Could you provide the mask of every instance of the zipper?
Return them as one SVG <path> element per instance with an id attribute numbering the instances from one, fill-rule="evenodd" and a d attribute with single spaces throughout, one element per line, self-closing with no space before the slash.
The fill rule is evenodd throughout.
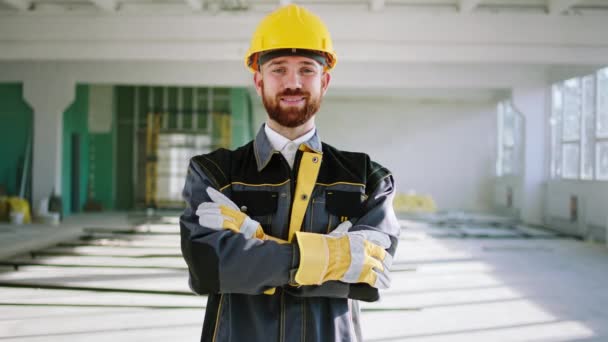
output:
<path id="1" fill-rule="evenodd" d="M 290 167 L 283 155 L 279 153 L 283 166 L 287 170 L 289 174 L 290 182 L 290 200 L 288 216 L 287 216 L 290 220 L 293 207 L 295 189 L 296 185 L 296 172 L 299 167 L 299 163 L 301 158 L 301 152 L 298 151 L 295 158 L 293 168 Z M 279 342 L 285 342 L 285 297 L 284 299 L 285 291 L 281 288 L 280 307 L 280 323 Z M 289 229 L 283 234 L 283 239 L 288 240 L 289 238 Z M 287 227 L 290 227 L 288 223 Z"/>

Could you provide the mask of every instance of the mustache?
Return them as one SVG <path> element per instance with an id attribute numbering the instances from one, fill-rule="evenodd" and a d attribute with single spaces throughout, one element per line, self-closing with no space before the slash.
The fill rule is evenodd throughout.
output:
<path id="1" fill-rule="evenodd" d="M 310 95 L 310 93 L 309 92 L 305 92 L 301 90 L 297 89 L 287 89 L 282 92 L 276 95 L 279 96 L 302 96 L 309 97 Z"/>

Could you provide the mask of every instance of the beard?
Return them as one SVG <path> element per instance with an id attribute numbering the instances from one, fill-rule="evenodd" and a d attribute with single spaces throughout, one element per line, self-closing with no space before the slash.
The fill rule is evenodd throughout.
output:
<path id="1" fill-rule="evenodd" d="M 298 90 L 287 89 L 273 97 L 266 94 L 265 95 L 263 83 L 262 86 L 262 100 L 266 110 L 270 118 L 282 126 L 292 128 L 300 126 L 308 121 L 316 114 L 320 107 L 321 101 L 321 96 L 313 98 L 309 92 L 305 92 Z M 296 107 L 282 108 L 280 100 L 280 96 L 301 96 L 305 98 L 304 106 L 300 108 Z"/>

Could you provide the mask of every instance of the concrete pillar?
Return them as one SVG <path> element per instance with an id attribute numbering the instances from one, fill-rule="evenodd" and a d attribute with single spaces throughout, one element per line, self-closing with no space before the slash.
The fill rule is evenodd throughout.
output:
<path id="1" fill-rule="evenodd" d="M 521 87 L 512 89 L 512 99 L 514 107 L 523 114 L 525 122 L 524 139 L 523 172 L 521 176 L 521 218 L 523 222 L 531 224 L 543 224 L 545 182 L 548 178 L 548 162 L 549 154 L 547 132 L 547 116 L 550 109 L 550 88 L 545 85 Z"/>
<path id="2" fill-rule="evenodd" d="M 33 136 L 32 191 L 33 209 L 36 210 L 40 200 L 49 196 L 54 188 L 56 194 L 61 194 L 63 131 L 63 114 L 67 107 L 75 100 L 75 83 L 66 79 L 59 70 L 39 65 L 33 77 L 24 80 L 23 89 L 23 97 L 33 109 Z"/>

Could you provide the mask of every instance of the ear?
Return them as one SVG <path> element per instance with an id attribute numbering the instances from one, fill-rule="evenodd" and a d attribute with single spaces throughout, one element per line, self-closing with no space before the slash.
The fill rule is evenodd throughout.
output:
<path id="1" fill-rule="evenodd" d="M 255 87 L 257 92 L 258 96 L 262 96 L 262 92 L 263 82 L 261 73 L 258 71 L 256 71 L 253 78 Z"/>
<path id="2" fill-rule="evenodd" d="M 326 72 L 325 71 L 321 77 L 321 88 L 323 96 L 325 95 L 327 91 L 331 80 L 331 76 L 330 73 Z"/>

